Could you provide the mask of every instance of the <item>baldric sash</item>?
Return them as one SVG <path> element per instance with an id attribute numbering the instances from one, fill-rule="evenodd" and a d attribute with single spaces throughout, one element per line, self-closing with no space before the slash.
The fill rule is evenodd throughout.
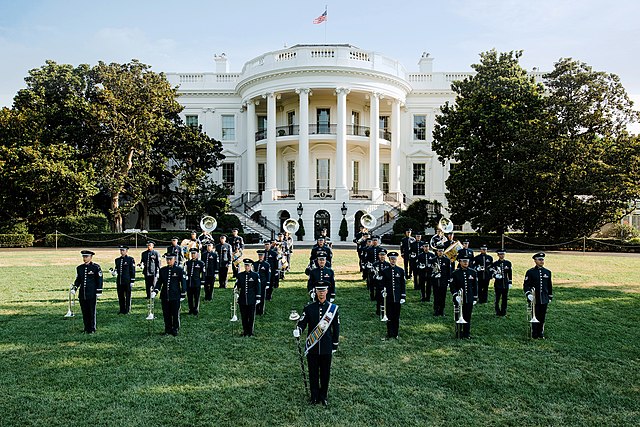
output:
<path id="1" fill-rule="evenodd" d="M 314 329 L 309 334 L 306 340 L 305 349 L 305 357 L 311 349 L 318 343 L 329 328 L 331 323 L 334 319 L 338 306 L 332 303 L 329 303 L 329 308 L 322 318 L 318 323 Z"/>

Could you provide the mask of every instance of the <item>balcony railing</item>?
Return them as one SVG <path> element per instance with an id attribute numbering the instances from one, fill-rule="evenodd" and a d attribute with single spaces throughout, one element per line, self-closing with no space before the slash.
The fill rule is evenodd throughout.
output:
<path id="1" fill-rule="evenodd" d="M 385 140 L 390 141 L 391 141 L 391 133 L 383 129 L 379 129 L 379 137 Z"/>
<path id="2" fill-rule="evenodd" d="M 309 124 L 309 135 L 324 134 L 328 134 L 335 135 L 337 132 L 337 124 L 332 124 L 327 123 L 325 124 Z"/>
<path id="3" fill-rule="evenodd" d="M 286 136 L 299 135 L 299 125 L 289 125 L 285 126 L 280 126 L 276 128 L 276 135 L 279 137 Z"/>
<path id="4" fill-rule="evenodd" d="M 312 200 L 335 200 L 336 195 L 335 194 L 335 189 L 310 189 L 309 192 L 309 199 Z"/>
<path id="5" fill-rule="evenodd" d="M 309 124 L 309 135 L 321 135 L 325 134 L 330 135 L 335 135 L 337 132 L 337 124 Z M 299 125 L 287 125 L 285 126 L 278 126 L 276 129 L 276 136 L 279 137 L 300 135 Z M 359 136 L 366 137 L 370 137 L 370 127 L 358 125 L 347 125 L 346 130 L 347 135 Z M 256 131 L 254 140 L 259 141 L 267 138 L 267 129 Z M 388 141 L 391 141 L 391 133 L 383 129 L 379 129 L 379 137 Z"/>
<path id="6" fill-rule="evenodd" d="M 295 190 L 290 190 L 292 191 L 286 190 L 277 190 L 275 194 L 275 199 L 278 200 L 288 200 L 295 199 Z"/>
<path id="7" fill-rule="evenodd" d="M 359 136 L 363 136 L 368 137 L 370 133 L 370 129 L 368 126 L 354 125 L 347 125 L 347 134 L 350 135 Z"/>
<path id="8" fill-rule="evenodd" d="M 372 191 L 368 190 L 350 190 L 349 195 L 350 200 L 371 200 L 372 198 Z"/>

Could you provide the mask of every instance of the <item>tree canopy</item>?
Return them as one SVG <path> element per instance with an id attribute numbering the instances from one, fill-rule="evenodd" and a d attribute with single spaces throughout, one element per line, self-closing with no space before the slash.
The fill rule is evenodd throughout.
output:
<path id="1" fill-rule="evenodd" d="M 606 223 L 620 217 L 628 207 L 629 201 L 640 196 L 640 141 L 626 132 L 626 125 L 639 119 L 617 76 L 593 70 L 585 64 L 571 59 L 561 59 L 550 73 L 544 76 L 544 85 L 536 82 L 519 64 L 520 52 L 499 53 L 493 50 L 480 54 L 480 64 L 472 65 L 477 74 L 451 85 L 456 95 L 455 104 L 445 104 L 436 120 L 433 146 L 441 162 L 452 161 L 453 165 L 447 182 L 449 210 L 455 223 L 469 221 L 473 227 L 486 232 L 503 232 L 510 228 L 536 235 L 571 236 L 589 235 Z"/>

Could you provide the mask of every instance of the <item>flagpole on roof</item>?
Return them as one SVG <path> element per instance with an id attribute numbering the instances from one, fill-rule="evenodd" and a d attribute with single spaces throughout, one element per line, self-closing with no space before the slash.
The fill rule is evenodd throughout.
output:
<path id="1" fill-rule="evenodd" d="M 327 20 L 326 18 L 328 18 L 327 11 L 327 5 L 325 5 L 325 18 L 324 22 L 325 26 L 325 46 L 327 42 Z"/>

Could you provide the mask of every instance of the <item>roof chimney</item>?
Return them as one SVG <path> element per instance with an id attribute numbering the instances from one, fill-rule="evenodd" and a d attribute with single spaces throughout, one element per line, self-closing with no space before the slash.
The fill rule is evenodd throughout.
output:
<path id="1" fill-rule="evenodd" d="M 214 60 L 216 63 L 216 73 L 220 74 L 221 73 L 229 73 L 229 64 L 225 53 L 223 53 L 220 55 L 215 54 L 214 56 Z"/>
<path id="2" fill-rule="evenodd" d="M 421 57 L 418 63 L 419 65 L 419 69 L 420 73 L 432 73 L 432 69 L 433 57 L 430 57 L 430 54 L 426 52 L 423 52 Z"/>

